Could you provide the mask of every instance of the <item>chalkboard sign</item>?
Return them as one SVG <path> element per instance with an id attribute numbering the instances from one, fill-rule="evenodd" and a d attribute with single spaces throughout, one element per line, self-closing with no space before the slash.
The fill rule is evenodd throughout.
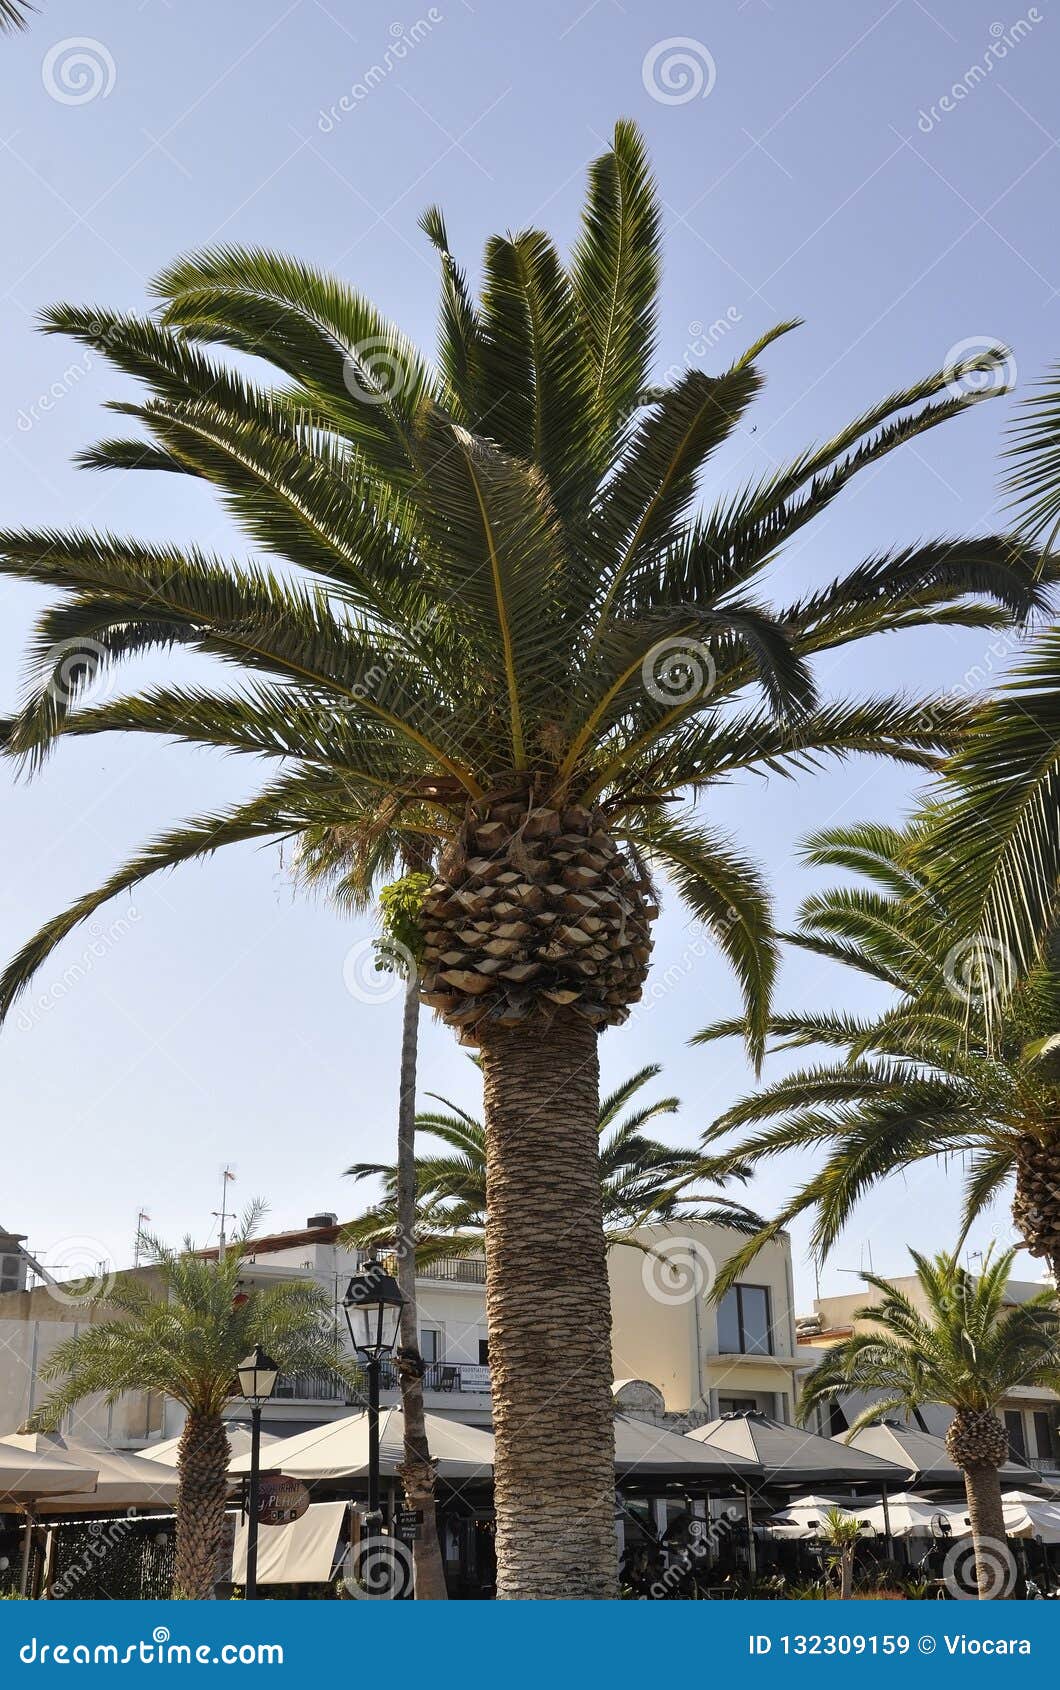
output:
<path id="1" fill-rule="evenodd" d="M 395 1522 L 395 1534 L 404 1542 L 417 1542 L 421 1535 L 420 1528 L 423 1517 L 422 1510 L 406 1508 L 401 1508 L 396 1511 Z"/>

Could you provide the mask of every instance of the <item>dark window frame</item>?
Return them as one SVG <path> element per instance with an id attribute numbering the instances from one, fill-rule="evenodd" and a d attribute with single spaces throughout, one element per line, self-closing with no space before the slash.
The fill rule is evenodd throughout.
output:
<path id="1" fill-rule="evenodd" d="M 768 1285 L 737 1283 L 726 1292 L 719 1305 L 718 1319 L 719 1323 L 719 1353 L 736 1353 L 748 1355 L 775 1355 L 774 1349 L 771 1292 Z M 747 1341 L 747 1329 L 744 1315 L 743 1296 L 744 1291 L 761 1293 L 765 1301 L 765 1338 L 767 1347 L 763 1349 L 756 1344 L 749 1348 Z M 721 1311 L 731 1297 L 736 1299 L 736 1320 L 739 1343 L 738 1349 L 734 1351 L 721 1349 L 720 1331 Z"/>

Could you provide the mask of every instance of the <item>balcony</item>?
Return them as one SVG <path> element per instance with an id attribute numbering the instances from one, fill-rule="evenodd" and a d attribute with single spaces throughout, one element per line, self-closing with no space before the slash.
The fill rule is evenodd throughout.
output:
<path id="1" fill-rule="evenodd" d="M 425 1391 L 434 1391 L 443 1393 L 488 1394 L 491 1390 L 489 1368 L 483 1365 L 459 1363 L 433 1362 L 426 1364 L 423 1381 Z M 382 1361 L 380 1377 L 383 1388 L 398 1388 L 398 1373 L 392 1362 Z"/>
<path id="2" fill-rule="evenodd" d="M 486 1276 L 485 1260 L 473 1258 L 446 1257 L 417 1268 L 417 1279 L 454 1284 L 484 1285 Z M 391 1253 L 382 1257 L 386 1271 L 397 1277 L 397 1257 Z M 359 1266 L 365 1265 L 369 1258 L 365 1254 Z"/>
<path id="3" fill-rule="evenodd" d="M 327 1375 L 311 1373 L 284 1374 L 280 1372 L 274 1389 L 272 1401 L 296 1401 L 346 1403 L 349 1399 L 348 1389 L 342 1383 Z"/>

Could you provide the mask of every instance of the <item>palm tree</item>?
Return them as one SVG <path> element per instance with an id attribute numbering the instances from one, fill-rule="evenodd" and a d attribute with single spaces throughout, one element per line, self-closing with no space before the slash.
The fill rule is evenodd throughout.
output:
<path id="1" fill-rule="evenodd" d="M 643 1132 L 649 1121 L 678 1112 L 679 1099 L 665 1096 L 626 1111 L 630 1101 L 661 1073 L 661 1064 L 648 1064 L 623 1082 L 601 1101 L 598 1122 L 603 1218 L 608 1246 L 635 1242 L 631 1235 L 638 1226 L 680 1219 L 701 1220 L 753 1233 L 765 1223 L 753 1211 L 720 1195 L 697 1196 L 686 1189 L 703 1170 L 699 1151 L 672 1146 Z M 416 1158 L 416 1180 L 418 1252 L 421 1262 L 456 1254 L 482 1254 L 487 1229 L 486 1130 L 481 1122 L 447 1098 L 429 1092 L 443 1109 L 420 1112 L 415 1118 L 415 1130 L 441 1140 L 449 1150 Z M 390 1247 L 398 1230 L 396 1208 L 398 1169 L 393 1164 L 359 1163 L 346 1171 L 357 1180 L 382 1176 L 385 1198 L 351 1223 L 346 1237 L 360 1247 Z"/>
<path id="2" fill-rule="evenodd" d="M 826 1548 L 829 1568 L 838 1575 L 839 1596 L 842 1601 L 852 1599 L 854 1566 L 857 1545 L 861 1536 L 861 1523 L 857 1518 L 834 1504 L 824 1510 L 818 1529 L 818 1535 Z"/>
<path id="3" fill-rule="evenodd" d="M 930 817 L 906 831 L 873 824 L 821 832 L 805 844 L 808 862 L 859 874 L 869 884 L 814 895 L 803 904 L 788 942 L 894 990 L 895 1002 L 879 1014 L 862 1016 L 817 1005 L 771 1018 L 776 1050 L 824 1045 L 838 1054 L 749 1094 L 720 1116 L 707 1135 L 711 1146 L 734 1130 L 750 1134 L 709 1159 L 718 1172 L 802 1148 L 824 1156 L 824 1161 L 771 1222 L 721 1271 L 721 1290 L 745 1268 L 760 1248 L 801 1213 L 813 1214 L 812 1245 L 819 1255 L 827 1254 L 867 1191 L 886 1178 L 920 1163 L 959 1155 L 967 1160 L 964 1229 L 1013 1181 L 1013 1217 L 1025 1247 L 1060 1277 L 1060 1083 L 1053 1034 L 1060 1021 L 1060 969 L 1047 960 L 1002 1004 L 992 1004 L 997 981 L 972 941 L 958 939 L 948 900 L 955 880 L 952 863 L 935 853 L 932 877 L 909 863 L 924 860 L 923 841 L 933 833 Z M 735 1033 L 742 1023 L 722 1020 L 696 1036 L 702 1044 Z"/>
<path id="4" fill-rule="evenodd" d="M 1040 633 L 995 697 L 980 711 L 965 744 L 946 770 L 940 846 L 954 854 L 959 881 L 955 891 L 955 914 L 996 962 L 1005 992 L 1037 961 L 1054 928 L 1060 873 L 1060 762 L 1056 751 L 1060 733 L 1060 631 L 1053 625 Z M 1021 404 L 1010 432 L 1010 468 L 1003 485 L 1011 497 L 1019 539 L 1044 545 L 1044 556 L 1054 558 L 1060 533 L 1060 368 L 1057 364 Z"/>
<path id="5" fill-rule="evenodd" d="M 760 1056 L 775 962 L 768 895 L 756 868 L 711 824 L 672 810 L 745 769 L 792 770 L 862 751 L 924 765 L 953 744 L 967 713 L 959 704 L 899 698 L 819 702 L 809 673 L 814 655 L 874 632 L 935 624 L 1004 625 L 1042 600 L 1034 550 L 996 537 L 935 541 L 875 557 L 778 610 L 757 592 L 765 567 L 865 466 L 971 405 L 948 367 L 876 404 L 836 436 L 695 514 L 699 472 L 737 431 L 761 383 L 757 361 L 782 324 L 715 377 L 692 367 L 666 388 L 647 387 L 656 339 L 661 210 L 638 133 L 625 123 L 592 171 L 581 235 L 568 264 L 539 230 L 489 241 L 482 298 L 473 300 L 435 209 L 422 220 L 443 266 L 438 369 L 348 285 L 285 256 L 221 246 L 177 261 L 157 280 L 158 316 L 61 305 L 45 314 L 45 328 L 81 339 L 148 387 L 146 398 L 119 406 L 149 437 L 108 439 L 82 455 L 83 464 L 195 475 L 214 483 L 253 544 L 286 566 L 232 563 L 197 549 L 74 530 L 0 533 L 0 572 L 62 591 L 34 636 L 36 685 L 4 735 L 9 752 L 34 765 L 64 733 L 143 732 L 284 761 L 257 797 L 169 831 L 43 929 L 19 952 L 0 983 L 2 1013 L 62 938 L 107 900 L 153 873 L 241 841 L 286 838 L 313 824 L 399 825 L 423 838 L 439 871 L 422 905 L 422 996 L 483 1059 L 490 1196 L 487 1301 L 495 1417 L 499 1587 L 504 1597 L 610 1597 L 616 1593 L 609 1315 L 598 1162 L 598 1032 L 627 1018 L 646 978 L 655 905 L 648 866 L 665 873 L 735 967 L 751 1009 L 751 1054 Z M 164 685 L 92 705 L 85 686 L 102 665 L 175 646 L 223 660 L 240 683 Z M 212 343 L 274 366 L 276 386 L 209 354 Z M 542 1329 L 564 1333 L 563 1344 L 541 1346 Z"/>
<path id="6" fill-rule="evenodd" d="M 401 1473 L 406 1505 L 417 1512 L 422 1524 L 412 1549 L 417 1600 L 447 1600 L 447 1587 L 437 1525 L 434 1463 L 430 1452 L 423 1393 L 424 1364 L 420 1353 L 416 1264 L 415 1108 L 419 1023 L 418 938 L 414 913 L 427 883 L 422 847 L 414 837 L 386 827 L 369 836 L 353 828 L 315 828 L 306 831 L 298 840 L 296 871 L 303 884 L 325 884 L 334 903 L 358 913 L 370 905 L 374 888 L 385 870 L 392 869 L 398 855 L 412 872 L 380 889 L 380 904 L 385 927 L 377 947 L 378 965 L 404 977 L 394 1208 L 392 1223 L 396 1278 L 403 1298 L 397 1359 L 404 1434 L 404 1456 Z"/>
<path id="7" fill-rule="evenodd" d="M 101 1392 L 110 1403 L 127 1391 L 155 1391 L 175 1400 L 187 1412 L 179 1446 L 174 1597 L 204 1600 L 213 1594 L 229 1484 L 230 1449 L 222 1415 L 238 1391 L 237 1367 L 258 1343 L 285 1371 L 325 1373 L 352 1383 L 353 1376 L 335 1340 L 330 1301 L 320 1286 L 293 1281 L 262 1289 L 244 1287 L 243 1257 L 263 1210 L 254 1205 L 222 1260 L 194 1248 L 189 1239 L 178 1252 L 151 1235 L 141 1235 L 142 1256 L 154 1268 L 150 1276 L 122 1274 L 98 1299 L 112 1316 L 93 1323 L 57 1345 L 41 1368 L 42 1377 L 59 1383 L 34 1417 L 35 1427 L 51 1430 L 82 1399 Z"/>
<path id="8" fill-rule="evenodd" d="M 798 1408 L 802 1422 L 817 1406 L 851 1392 L 869 1392 L 874 1399 L 849 1428 L 847 1439 L 870 1422 L 898 1409 L 910 1412 L 933 1401 L 955 1411 L 946 1435 L 947 1452 L 964 1475 L 981 1598 L 994 1593 L 999 1561 L 1007 1552 L 999 1470 L 1008 1457 L 1007 1439 L 997 1406 L 1019 1388 L 1039 1386 L 1055 1390 L 1060 1380 L 1060 1318 L 1052 1292 L 1044 1291 L 1024 1303 L 1005 1304 L 1012 1250 L 992 1260 L 989 1251 L 980 1276 L 969 1275 L 955 1255 L 940 1253 L 931 1260 L 911 1250 L 923 1311 L 885 1279 L 864 1275 L 880 1299 L 856 1311 L 854 1323 L 869 1322 L 829 1350 L 806 1379 Z"/>

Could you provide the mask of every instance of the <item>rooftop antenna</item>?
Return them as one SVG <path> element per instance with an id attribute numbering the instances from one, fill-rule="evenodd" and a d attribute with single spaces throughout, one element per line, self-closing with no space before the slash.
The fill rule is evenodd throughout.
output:
<path id="1" fill-rule="evenodd" d="M 226 1233 L 225 1228 L 227 1219 L 235 1217 L 235 1211 L 227 1211 L 227 1187 L 229 1182 L 233 1182 L 236 1176 L 233 1170 L 226 1164 L 222 1174 L 222 1211 L 213 1211 L 213 1216 L 219 1220 L 218 1262 L 225 1260 L 226 1240 Z"/>
<path id="2" fill-rule="evenodd" d="M 140 1266 L 141 1253 L 144 1236 L 144 1224 L 152 1219 L 146 1209 L 142 1208 L 138 1213 L 134 1249 L 134 1270 Z"/>

